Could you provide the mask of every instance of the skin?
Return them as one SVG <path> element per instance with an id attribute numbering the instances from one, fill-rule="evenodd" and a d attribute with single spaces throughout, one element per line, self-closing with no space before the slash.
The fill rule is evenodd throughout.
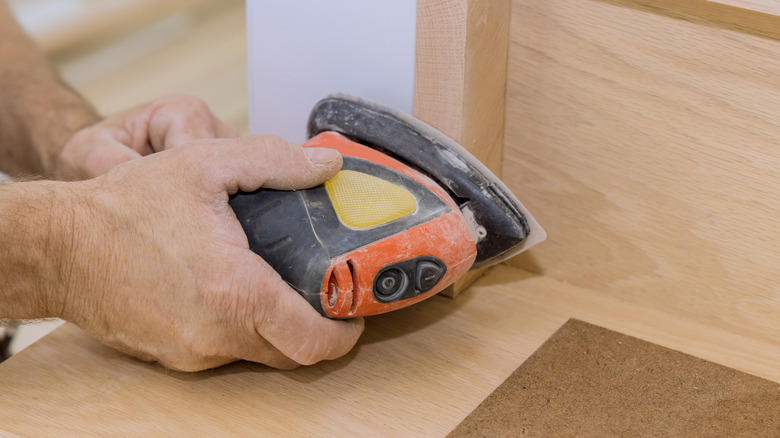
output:
<path id="1" fill-rule="evenodd" d="M 260 188 L 301 189 L 322 183 L 339 171 L 342 160 L 337 151 L 317 148 L 305 149 L 273 136 L 238 138 L 235 130 L 215 117 L 199 98 L 172 95 L 101 120 L 82 98 L 62 82 L 0 4 L 0 169 L 16 174 L 42 174 L 68 181 L 43 180 L 0 185 L 0 318 L 22 319 L 60 317 L 78 325 L 95 338 L 132 356 L 183 371 L 196 371 L 243 359 L 285 369 L 341 357 L 353 348 L 363 330 L 363 320 L 333 321 L 322 317 L 249 248 L 246 237 L 227 202 L 230 193 Z"/>
<path id="2" fill-rule="evenodd" d="M 4 2 L 0 0 L 0 171 L 14 175 L 53 175 L 56 171 L 58 157 L 64 143 L 77 131 L 97 123 L 101 119 L 90 104 L 64 83 L 32 41 L 16 23 Z"/>

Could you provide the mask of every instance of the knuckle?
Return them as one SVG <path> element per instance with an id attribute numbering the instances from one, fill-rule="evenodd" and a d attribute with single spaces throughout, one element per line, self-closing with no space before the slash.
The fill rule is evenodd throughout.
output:
<path id="1" fill-rule="evenodd" d="M 296 150 L 297 146 L 276 135 L 270 134 L 256 136 L 257 142 L 267 148 L 279 152 L 290 153 Z"/>
<path id="2" fill-rule="evenodd" d="M 156 106 L 161 109 L 172 109 L 176 111 L 166 111 L 170 117 L 181 119 L 185 119 L 193 117 L 212 118 L 212 113 L 207 103 L 202 99 L 196 96 L 184 94 L 172 94 L 161 98 L 156 101 Z"/>
<path id="3" fill-rule="evenodd" d="M 255 163 L 262 166 L 269 172 L 275 175 L 282 173 L 294 171 L 297 168 L 296 163 L 302 162 L 303 154 L 302 149 L 297 145 L 275 135 L 261 135 L 253 138 L 249 137 L 245 141 L 250 142 Z"/>
<path id="4" fill-rule="evenodd" d="M 323 336 L 315 336 L 314 339 L 310 338 L 304 341 L 303 343 L 291 357 L 294 361 L 303 365 L 312 365 L 326 359 L 331 359 L 337 347 L 337 341 L 332 338 L 331 330 L 327 330 L 327 335 Z M 342 354 L 338 354 L 340 357 Z"/>
<path id="5" fill-rule="evenodd" d="M 191 112 L 197 114 L 211 114 L 210 108 L 209 108 L 207 103 L 202 99 L 198 97 L 190 95 L 179 95 L 178 99 L 181 105 Z"/>

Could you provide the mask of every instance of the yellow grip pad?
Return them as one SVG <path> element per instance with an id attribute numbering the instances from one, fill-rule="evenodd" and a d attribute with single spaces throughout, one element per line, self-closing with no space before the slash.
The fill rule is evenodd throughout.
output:
<path id="1" fill-rule="evenodd" d="M 350 228 L 365 229 L 381 225 L 411 214 L 416 210 L 417 205 L 414 197 L 405 189 L 385 180 L 360 172 L 348 170 L 343 170 L 324 184 L 336 212 L 341 222 Z"/>

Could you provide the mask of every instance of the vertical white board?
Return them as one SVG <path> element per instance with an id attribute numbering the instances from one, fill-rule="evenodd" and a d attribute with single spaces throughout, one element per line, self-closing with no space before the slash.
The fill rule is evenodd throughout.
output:
<path id="1" fill-rule="evenodd" d="M 314 103 L 329 94 L 343 92 L 373 100 L 411 114 L 413 90 L 416 0 L 247 0 L 247 15 L 250 134 L 275 134 L 299 143 L 305 141 L 306 120 Z"/>

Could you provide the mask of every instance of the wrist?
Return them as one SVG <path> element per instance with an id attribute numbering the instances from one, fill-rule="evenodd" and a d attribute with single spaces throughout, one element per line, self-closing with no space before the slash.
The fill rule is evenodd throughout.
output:
<path id="1" fill-rule="evenodd" d="M 50 181 L 14 183 L 0 186 L 0 246 L 8 249 L 0 254 L 0 275 L 4 285 L 0 292 L 0 307 L 3 318 L 29 319 L 61 316 L 67 296 L 69 285 L 72 281 L 69 267 L 66 261 L 76 242 L 73 235 L 74 223 L 74 214 L 66 208 L 72 191 L 70 184 Z"/>
<path id="2" fill-rule="evenodd" d="M 49 176 L 55 175 L 60 162 L 60 155 L 67 141 L 75 134 L 83 129 L 98 123 L 101 119 L 91 105 L 78 94 L 65 85 L 57 82 L 50 87 L 49 98 L 51 107 L 43 111 L 36 116 L 26 119 L 31 122 L 27 128 L 30 135 L 30 141 L 36 153 L 38 160 L 38 166 L 42 174 Z"/>
<path id="3" fill-rule="evenodd" d="M 0 69 L 0 163 L 1 169 L 13 174 L 33 174 L 51 176 L 56 172 L 60 153 L 67 140 L 80 130 L 100 121 L 100 117 L 91 105 L 74 90 L 61 81 L 56 71 L 42 61 L 35 63 L 20 62 Z"/>

